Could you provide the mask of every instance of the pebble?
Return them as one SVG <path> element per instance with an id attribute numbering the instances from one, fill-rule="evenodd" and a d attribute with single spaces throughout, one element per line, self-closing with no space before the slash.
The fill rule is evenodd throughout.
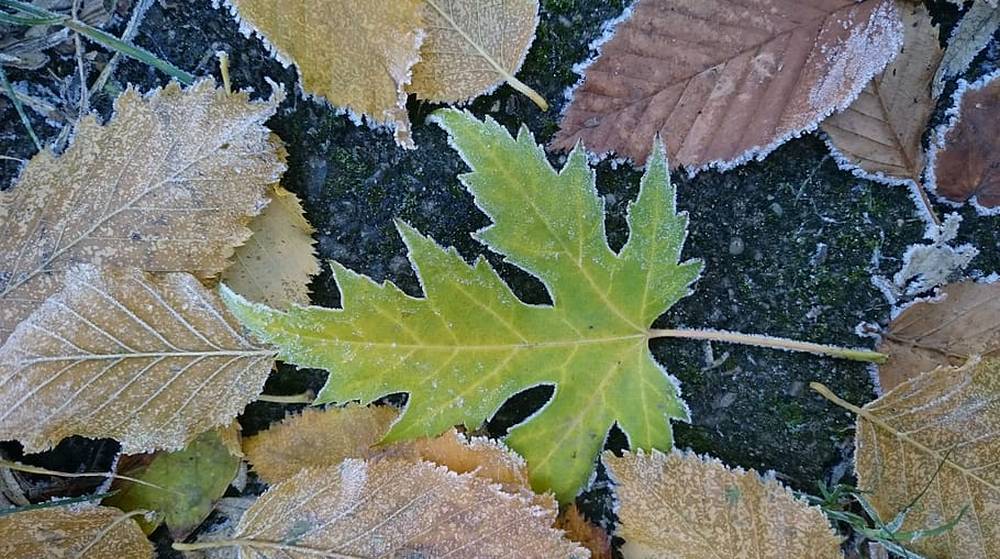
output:
<path id="1" fill-rule="evenodd" d="M 737 236 L 732 238 L 729 244 L 728 250 L 731 255 L 736 256 L 740 255 L 744 252 L 745 248 L 745 244 L 742 238 Z"/>
<path id="2" fill-rule="evenodd" d="M 780 217 L 783 216 L 783 209 L 782 207 L 779 203 L 775 202 L 770 205 L 771 212 L 772 211 L 776 216 Z"/>

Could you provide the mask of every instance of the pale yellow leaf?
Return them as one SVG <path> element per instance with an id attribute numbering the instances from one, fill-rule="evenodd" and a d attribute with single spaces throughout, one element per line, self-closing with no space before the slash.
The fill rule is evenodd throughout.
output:
<path id="1" fill-rule="evenodd" d="M 429 463 L 390 459 L 368 462 L 350 458 L 336 466 L 304 471 L 270 489 L 245 513 L 232 540 L 203 542 L 174 548 L 238 546 L 245 557 L 275 558 L 282 557 L 365 557 L 490 558 L 549 559 L 587 557 L 586 551 L 563 538 L 561 532 L 551 527 L 555 517 L 554 511 L 534 506 L 528 497 L 504 492 L 495 485 L 469 474 L 459 474 Z"/>
<path id="2" fill-rule="evenodd" d="M 315 240 L 311 237 L 314 230 L 305 217 L 298 196 L 278 186 L 271 191 L 271 203 L 249 224 L 253 234 L 246 244 L 236 249 L 233 264 L 223 272 L 221 279 L 233 290 L 253 301 L 263 303 L 276 308 L 287 309 L 294 304 L 309 305 L 309 282 L 320 270 L 314 247 Z"/>
<path id="3" fill-rule="evenodd" d="M 988 559 L 1000 557 L 1000 360 L 986 360 L 959 368 L 942 367 L 905 382 L 860 410 L 856 430 L 856 466 L 858 485 L 884 522 L 890 522 L 911 503 L 901 530 L 906 531 L 935 528 L 955 519 L 968 507 L 965 513 L 953 528 L 938 536 L 917 539 L 907 546 L 929 559 Z"/>
<path id="4" fill-rule="evenodd" d="M 52 297 L 16 329 L 0 353 L 0 440 L 20 439 L 27 452 L 42 452 L 70 435 L 119 439 L 126 454 L 181 449 L 203 431 L 228 423 L 260 392 L 273 364 L 273 351 L 258 346 L 243 334 L 237 322 L 224 310 L 216 293 L 208 291 L 190 274 L 166 274 L 154 278 L 135 270 L 102 272 L 90 266 L 68 270 L 64 289 Z"/>
<path id="5" fill-rule="evenodd" d="M 0 516 L 0 558 L 13 559 L 152 559 L 154 555 L 153 545 L 149 542 L 133 518 L 114 508 L 100 507 L 77 509 L 66 507 L 50 507 Z"/>
<path id="6" fill-rule="evenodd" d="M 335 106 L 367 116 L 372 122 L 394 126 L 397 143 L 405 147 L 413 147 L 406 110 L 406 86 L 410 83 L 412 68 L 419 58 L 419 49 L 424 37 L 422 14 L 424 6 L 422 0 L 343 0 L 336 2 L 325 0 L 226 0 L 240 19 L 244 30 L 257 32 L 282 62 L 295 64 L 299 73 L 301 86 L 306 93 L 323 97 Z"/>
<path id="7" fill-rule="evenodd" d="M 245 224 L 264 207 L 266 186 L 276 183 L 284 167 L 263 123 L 274 113 L 280 94 L 265 102 L 251 102 L 244 93 L 227 94 L 205 79 L 185 90 L 174 84 L 145 97 L 131 88 L 116 99 L 114 117 L 103 127 L 91 116 L 80 121 L 73 142 L 61 157 L 42 151 L 29 162 L 14 189 L 0 193 L 0 343 L 47 297 L 61 288 L 65 271 L 77 263 L 136 267 L 148 271 L 189 271 L 201 276 L 214 276 L 223 270 L 234 248 L 251 235 Z"/>
<path id="8" fill-rule="evenodd" d="M 267 483 L 274 484 L 289 478 L 303 469 L 325 467 L 335 465 L 347 458 L 367 458 L 373 454 L 370 448 L 381 439 L 398 416 L 398 410 L 387 406 L 369 407 L 350 405 L 343 408 L 306 408 L 302 413 L 287 418 L 281 422 L 243 441 L 243 450 L 257 475 Z"/>
<path id="9" fill-rule="evenodd" d="M 479 0 L 426 0 L 425 13 L 427 36 L 420 50 L 421 59 L 413 69 L 413 80 L 408 90 L 421 98 L 437 102 L 450 102 L 465 101 L 490 91 L 507 81 L 534 100 L 541 98 L 514 78 L 524 59 L 533 40 L 538 21 L 538 0 L 501 0 L 486 2 Z"/>
<path id="10" fill-rule="evenodd" d="M 728 468 L 719 461 L 677 451 L 666 455 L 654 450 L 652 454 L 626 454 L 620 458 L 606 452 L 604 461 L 615 484 L 619 525 L 616 534 L 626 541 L 622 551 L 626 559 L 670 558 L 675 559 L 794 558 L 826 559 L 841 558 L 840 541 L 819 509 L 806 504 L 773 479 L 759 476 L 756 472 Z"/>

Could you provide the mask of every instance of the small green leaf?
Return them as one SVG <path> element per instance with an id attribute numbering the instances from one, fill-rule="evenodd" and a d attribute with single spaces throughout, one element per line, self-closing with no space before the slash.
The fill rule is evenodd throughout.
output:
<path id="1" fill-rule="evenodd" d="M 104 505 L 114 506 L 124 511 L 145 510 L 156 512 L 157 520 L 155 524 L 139 518 L 139 524 L 147 534 L 156 529 L 160 523 L 165 523 L 175 539 L 182 539 L 201 524 L 212 511 L 215 501 L 222 497 L 229 485 L 237 474 L 241 460 L 233 455 L 222 439 L 218 429 L 203 434 L 182 450 L 175 452 L 164 452 L 156 454 L 150 463 L 130 475 L 159 487 L 133 484 L 104 501 Z"/>
<path id="2" fill-rule="evenodd" d="M 650 323 L 685 295 L 703 268 L 699 261 L 678 262 L 688 226 L 686 215 L 677 213 L 663 146 L 657 142 L 628 217 L 631 237 L 618 254 L 609 247 L 605 234 L 604 209 L 583 149 L 574 149 L 560 173 L 554 170 L 525 127 L 515 139 L 494 120 L 480 121 L 464 111 L 441 110 L 433 117 L 449 133 L 452 143 L 473 171 L 459 178 L 494 224 L 476 233 L 477 240 L 543 281 L 555 303 L 551 306 L 527 305 L 518 299 L 483 257 L 470 266 L 454 249 L 445 249 L 402 222 L 396 223 L 422 284 L 425 298 L 412 298 L 390 283 L 378 284 L 337 264 L 332 265 L 342 296 L 343 309 L 294 308 L 286 313 L 248 302 L 225 288 L 224 299 L 238 318 L 260 337 L 280 347 L 282 359 L 304 367 L 324 368 L 332 372 L 317 402 L 371 401 L 392 392 L 409 392 L 408 408 L 386 436 L 386 441 L 438 435 L 457 423 L 476 429 L 510 397 L 532 386 L 554 385 L 554 398 L 538 413 L 513 429 L 506 442 L 527 460 L 533 489 L 554 491 L 561 502 L 571 500 L 589 479 L 609 429 L 617 422 L 635 449 L 669 449 L 672 445 L 671 419 L 689 418 L 675 382 L 653 358 L 648 349 Z"/>

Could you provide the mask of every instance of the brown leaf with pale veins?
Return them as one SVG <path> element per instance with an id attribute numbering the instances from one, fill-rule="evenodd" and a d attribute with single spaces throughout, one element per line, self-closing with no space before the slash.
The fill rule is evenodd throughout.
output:
<path id="1" fill-rule="evenodd" d="M 14 331 L 0 353 L 0 440 L 20 440 L 28 453 L 46 450 L 70 435 L 118 439 L 125 454 L 180 449 L 205 430 L 228 423 L 260 393 L 273 364 L 273 351 L 258 346 L 243 334 L 237 321 L 228 314 L 215 292 L 208 291 L 190 274 L 165 274 L 154 278 L 135 270 L 101 272 L 92 267 L 80 267 L 66 272 L 66 287 L 48 300 Z"/>
<path id="2" fill-rule="evenodd" d="M 314 249 L 315 240 L 311 236 L 314 230 L 305 217 L 301 203 L 297 196 L 277 185 L 271 192 L 271 203 L 249 224 L 253 234 L 247 243 L 236 249 L 233 264 L 223 272 L 221 279 L 235 291 L 253 301 L 263 303 L 275 308 L 286 309 L 294 304 L 309 305 L 309 282 L 321 270 Z"/>
<path id="3" fill-rule="evenodd" d="M 506 81 L 545 108 L 544 100 L 513 77 L 524 61 L 533 39 L 538 22 L 538 0 L 501 0 L 486 2 L 479 0 L 425 0 L 426 39 L 420 49 L 420 61 L 413 67 L 413 80 L 408 89 L 419 97 L 436 102 L 450 102 L 465 101 L 491 91 Z"/>
<path id="4" fill-rule="evenodd" d="M 860 410 L 856 430 L 856 466 L 858 485 L 884 522 L 889 522 L 909 506 L 901 531 L 931 529 L 959 518 L 955 526 L 941 535 L 920 538 L 907 545 L 928 559 L 987 559 L 1000 557 L 1000 360 L 984 360 L 961 368 L 943 367 L 905 382 Z"/>
<path id="5" fill-rule="evenodd" d="M 97 507 L 78 509 L 67 507 L 50 507 L 0 516 L 0 557 L 7 559 L 151 559 L 155 556 L 153 546 L 133 519 L 117 509 L 106 507 Z"/>
<path id="6" fill-rule="evenodd" d="M 617 154 L 643 164 L 656 133 L 667 143 L 671 164 L 696 169 L 711 165 L 730 167 L 753 157 L 761 158 L 793 135 L 812 128 L 833 111 L 845 108 L 869 81 L 897 54 L 903 34 L 893 0 L 816 0 L 806 4 L 798 0 L 639 0 L 630 18 L 622 22 L 595 62 L 586 71 L 583 83 L 576 91 L 552 145 L 556 149 L 570 149 L 579 139 L 592 151 Z"/>
<path id="7" fill-rule="evenodd" d="M 419 51 L 423 38 L 423 0 L 341 0 L 335 3 L 324 0 L 226 0 L 240 19 L 243 30 L 257 32 L 284 64 L 294 63 L 298 69 L 301 86 L 306 93 L 323 97 L 335 106 L 366 116 L 374 122 L 393 126 L 397 143 L 404 147 L 414 148 L 406 106 L 406 87 L 410 82 L 413 67 L 419 59 Z"/>
<path id="8" fill-rule="evenodd" d="M 580 512 L 575 504 L 571 504 L 557 518 L 556 527 L 565 531 L 567 538 L 584 546 L 590 553 L 590 559 L 613 559 L 610 538 L 605 530 L 587 520 Z"/>
<path id="9" fill-rule="evenodd" d="M 1000 357 L 1000 283 L 982 284 L 969 281 L 945 286 L 942 290 L 943 298 L 929 302 L 920 302 L 909 307 L 890 324 L 878 351 L 889 355 L 888 362 L 879 365 L 879 379 L 882 390 L 888 391 L 905 381 L 941 366 L 959 366 L 975 355 Z"/>
<path id="10" fill-rule="evenodd" d="M 15 187 L 0 194 L 0 343 L 51 294 L 61 288 L 65 271 L 77 264 L 134 267 L 148 271 L 189 271 L 205 277 L 221 273 L 234 249 L 251 235 L 245 224 L 264 206 L 266 186 L 276 182 L 285 168 L 263 124 L 274 112 L 281 94 L 265 102 L 251 102 L 245 93 L 227 94 L 206 79 L 183 91 L 176 83 L 145 97 L 130 88 L 115 100 L 115 116 L 103 127 L 92 116 L 80 120 L 72 145 L 59 157 L 43 151 L 30 160 Z"/>
<path id="11" fill-rule="evenodd" d="M 440 557 L 485 559 L 507 557 L 550 559 L 587 557 L 586 551 L 563 538 L 561 532 L 551 527 L 556 512 L 534 506 L 528 497 L 506 493 L 491 483 L 469 474 L 459 474 L 429 463 L 390 459 L 368 462 L 350 458 L 333 467 L 304 471 L 270 489 L 246 512 L 231 540 L 205 542 L 194 546 L 238 546 L 244 555 L 259 557 Z"/>
<path id="12" fill-rule="evenodd" d="M 995 72 L 973 84 L 959 89 L 956 93 L 957 103 L 957 117 L 949 128 L 941 134 L 939 144 L 932 147 L 932 164 L 930 169 L 935 190 L 940 195 L 954 202 L 973 201 L 978 207 L 990 210 L 1000 209 L 1000 134 L 996 134 L 1000 127 L 1000 72 Z"/>
<path id="13" fill-rule="evenodd" d="M 398 416 L 398 410 L 388 406 L 371 406 L 349 405 L 342 408 L 306 408 L 299 414 L 290 417 L 253 436 L 243 439 L 243 450 L 253 469 L 261 479 L 271 485 L 288 479 L 303 469 L 327 467 L 338 464 L 346 458 L 368 458 L 378 451 L 370 449 L 384 436 Z"/>
<path id="14" fill-rule="evenodd" d="M 931 83 L 944 53 L 939 44 L 937 27 L 932 24 L 930 15 L 925 6 L 899 4 L 904 30 L 904 41 L 901 53 L 884 71 L 867 85 L 856 100 L 843 112 L 833 115 L 822 123 L 821 128 L 828 135 L 831 145 L 840 156 L 841 164 L 854 169 L 860 169 L 866 177 L 891 181 L 904 180 L 919 184 L 924 169 L 925 159 L 922 147 L 922 138 L 935 107 L 935 98 L 931 92 Z"/>
<path id="15" fill-rule="evenodd" d="M 692 453 L 675 452 L 664 454 L 654 450 L 652 454 L 627 453 L 620 458 L 606 452 L 604 461 L 615 484 L 619 525 L 615 533 L 626 541 L 622 551 L 626 559 L 649 559 L 667 557 L 674 559 L 704 559 L 708 557 L 746 557 L 831 559 L 843 557 L 839 541 L 820 509 L 807 505 L 774 479 L 762 478 L 754 471 L 731 469 L 715 459 L 704 459 Z"/>

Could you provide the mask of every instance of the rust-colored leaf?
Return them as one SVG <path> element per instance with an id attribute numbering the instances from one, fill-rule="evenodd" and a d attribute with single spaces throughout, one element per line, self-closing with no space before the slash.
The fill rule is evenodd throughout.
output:
<path id="1" fill-rule="evenodd" d="M 886 392 L 905 381 L 941 366 L 959 366 L 975 355 L 1000 357 L 1000 283 L 985 284 L 963 282 L 945 286 L 942 290 L 942 298 L 929 302 L 920 302 L 908 308 L 891 323 L 878 350 L 889 355 L 889 360 L 879 366 L 880 387 Z"/>
<path id="2" fill-rule="evenodd" d="M 806 3 L 796 0 L 640 0 L 629 17 L 619 24 L 613 38 L 603 46 L 601 55 L 587 70 L 552 144 L 555 149 L 569 149 L 580 139 L 589 149 L 601 153 L 613 152 L 642 163 L 657 132 L 667 143 L 671 164 L 696 169 L 711 165 L 730 167 L 753 157 L 763 157 L 788 138 L 815 127 L 825 116 L 850 104 L 869 80 L 895 56 L 901 44 L 902 30 L 893 0 L 817 0 Z"/>
<path id="3" fill-rule="evenodd" d="M 606 531 L 600 527 L 592 523 L 584 517 L 575 504 L 571 504 L 557 517 L 556 527 L 565 531 L 567 538 L 580 544 L 590 552 L 590 559 L 612 559 L 611 543 L 610 538 Z"/>
<path id="4" fill-rule="evenodd" d="M 150 559 L 154 557 L 153 545 L 146 538 L 134 519 L 116 509 L 108 507 L 97 507 L 78 509 L 67 507 L 50 507 L 0 516 L 0 557 L 7 559 Z"/>
<path id="5" fill-rule="evenodd" d="M 971 85 L 960 87 L 956 94 L 956 114 L 950 127 L 942 132 L 939 143 L 932 149 L 931 175 L 936 192 L 949 200 L 960 203 L 971 200 L 978 208 L 990 211 L 1000 211 L 1000 136 L 997 132 L 1000 128 L 1000 72 L 995 72 Z"/>

